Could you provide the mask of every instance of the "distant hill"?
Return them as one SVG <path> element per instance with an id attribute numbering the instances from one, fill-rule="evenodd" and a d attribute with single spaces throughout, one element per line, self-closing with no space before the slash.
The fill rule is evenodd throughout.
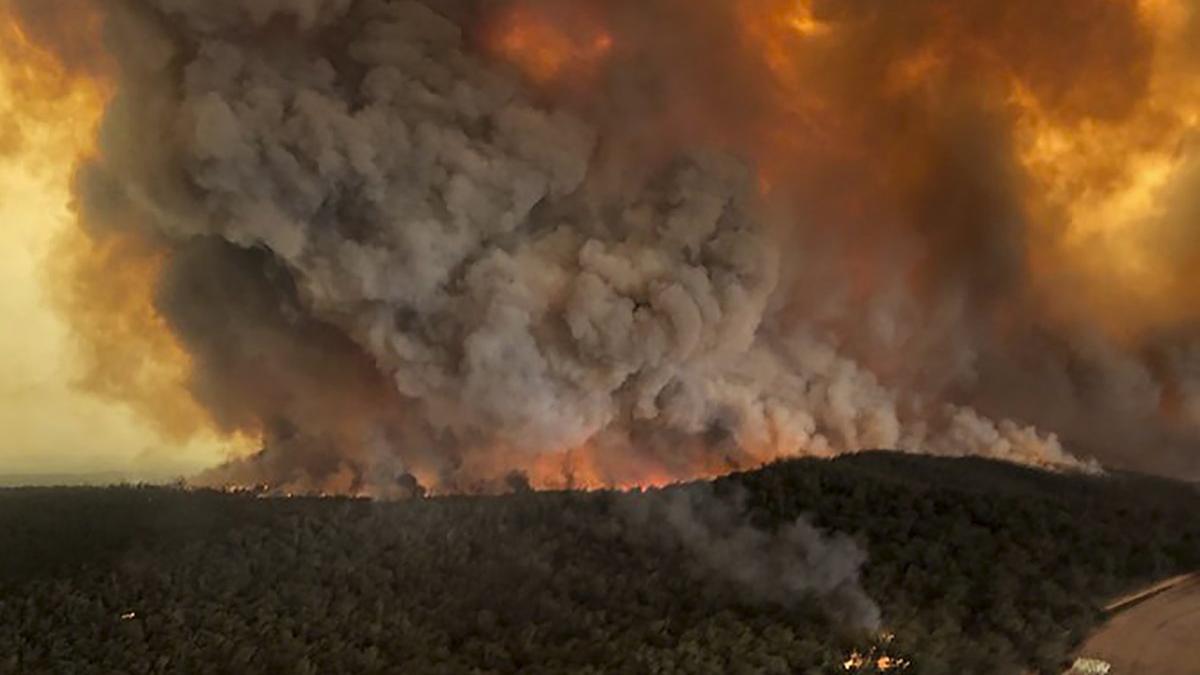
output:
<path id="1" fill-rule="evenodd" d="M 162 488 L 0 489 L 0 672 L 495 673 L 818 673 L 871 672 L 904 663 L 906 673 L 1011 673 L 1027 668 L 1053 674 L 1100 619 L 1104 600 L 1148 580 L 1200 567 L 1200 495 L 1194 486 L 1130 474 L 1091 476 L 1054 474 L 986 460 L 934 458 L 881 452 L 824 460 L 792 460 L 698 485 L 638 493 L 524 493 L 501 497 L 459 497 L 384 504 L 344 499 L 274 499 Z M 882 630 L 868 629 L 871 619 L 860 590 L 879 607 Z"/>

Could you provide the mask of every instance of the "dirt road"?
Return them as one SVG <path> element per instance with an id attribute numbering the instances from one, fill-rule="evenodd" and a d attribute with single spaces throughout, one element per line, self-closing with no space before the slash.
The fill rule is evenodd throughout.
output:
<path id="1" fill-rule="evenodd" d="M 1112 664 L 1111 675 L 1200 675 L 1200 573 L 1180 580 L 1178 584 L 1120 612 L 1086 642 L 1079 652 L 1080 656 L 1101 659 Z"/>

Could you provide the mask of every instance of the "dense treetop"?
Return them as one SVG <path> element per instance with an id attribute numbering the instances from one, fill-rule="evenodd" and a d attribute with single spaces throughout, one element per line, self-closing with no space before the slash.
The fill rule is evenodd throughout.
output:
<path id="1" fill-rule="evenodd" d="M 1147 580 L 1200 566 L 1200 495 L 1193 486 L 1123 473 L 1097 477 L 1051 474 L 994 462 L 869 453 L 840 459 L 791 461 L 724 478 L 703 492 L 741 520 L 739 536 L 712 550 L 692 529 L 681 529 L 667 493 L 524 493 L 498 497 L 455 497 L 384 503 L 345 499 L 258 499 L 251 495 L 144 487 L 6 490 L 0 496 L 0 672 L 529 673 L 835 673 L 853 652 L 906 658 L 915 673 L 1005 673 L 1031 667 L 1051 673 L 1099 619 L 1103 600 Z M 883 614 L 880 634 L 849 618 L 858 546 L 868 554 L 860 584 Z M 810 523 L 825 533 L 822 561 L 776 557 L 797 525 Z M 760 592 L 810 574 L 800 561 L 818 570 L 840 566 L 851 571 L 793 597 Z M 773 556 L 763 565 L 747 560 L 755 544 Z M 746 569 L 758 570 L 752 581 L 738 576 Z"/>

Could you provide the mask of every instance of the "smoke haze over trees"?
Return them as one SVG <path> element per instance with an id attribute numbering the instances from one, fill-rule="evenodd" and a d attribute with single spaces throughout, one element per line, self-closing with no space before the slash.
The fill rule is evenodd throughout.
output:
<path id="1" fill-rule="evenodd" d="M 150 488 L 0 490 L 0 547 L 22 554 L 0 557 L 0 672 L 257 672 L 556 673 L 560 672 L 841 673 L 848 654 L 874 647 L 913 663 L 905 672 L 918 674 L 1011 673 L 1027 667 L 1054 674 L 1071 649 L 1097 624 L 1106 600 L 1150 579 L 1200 567 L 1200 531 L 1194 518 L 1200 497 L 1193 486 L 1126 474 L 1098 477 L 1054 475 L 990 461 L 868 453 L 831 462 L 801 459 L 715 482 L 641 493 L 523 493 L 500 497 L 457 497 L 387 503 L 333 499 L 283 499 Z M 863 629 L 863 598 L 879 604 L 877 619 L 893 640 Z"/>

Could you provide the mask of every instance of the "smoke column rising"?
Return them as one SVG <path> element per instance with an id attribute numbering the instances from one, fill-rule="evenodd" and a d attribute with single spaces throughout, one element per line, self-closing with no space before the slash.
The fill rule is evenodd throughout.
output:
<path id="1" fill-rule="evenodd" d="M 203 481 L 388 494 L 406 473 L 435 490 L 497 489 L 516 470 L 541 487 L 652 484 L 717 473 L 793 454 L 830 454 L 873 448 L 998 457 L 1037 465 L 1086 466 L 1075 457 L 1195 476 L 1199 379 L 1186 274 L 1194 247 L 1195 85 L 1179 75 L 1196 22 L 1186 3 L 1095 0 L 1065 6 L 924 0 L 895 7 L 862 2 L 479 2 L 98 0 L 79 4 L 101 12 L 112 90 L 97 155 L 77 172 L 78 212 L 86 238 L 153 253 L 152 306 L 189 360 L 188 392 L 216 430 L 262 436 L 264 451 L 210 472 Z M 89 283 L 67 284 L 65 305 L 72 317 L 118 293 L 93 266 Z M 162 402 L 139 388 L 111 388 L 154 415 Z M 21 2 L 15 15 L 30 25 L 56 25 L 44 15 Z M 1108 140 L 1112 157 L 1086 145 L 1092 137 Z M 1158 165 L 1155 184 L 1129 170 Z M 48 30 L 46 45 L 74 44 Z"/>

